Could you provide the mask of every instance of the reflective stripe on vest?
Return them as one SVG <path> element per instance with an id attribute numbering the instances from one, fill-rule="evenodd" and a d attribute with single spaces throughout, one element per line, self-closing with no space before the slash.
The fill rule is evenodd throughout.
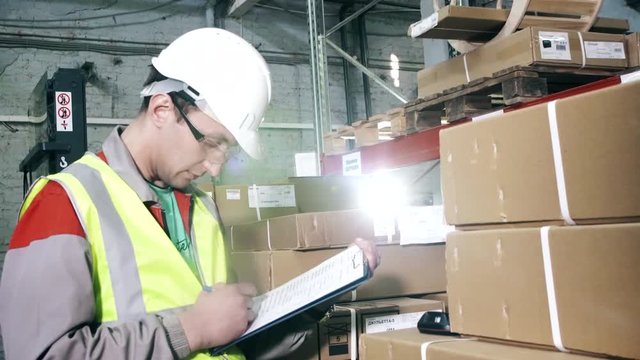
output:
<path id="1" fill-rule="evenodd" d="M 172 312 L 194 303 L 203 286 L 226 281 L 227 273 L 224 245 L 213 202 L 201 192 L 195 193 L 191 231 L 192 242 L 201 279 L 196 277 L 164 231 L 133 190 L 103 161 L 92 154 L 88 154 L 62 172 L 38 181 L 28 195 L 22 210 L 21 215 L 47 181 L 52 180 L 61 184 L 69 196 L 91 246 L 93 265 L 93 279 L 96 302 L 96 321 L 100 323 L 115 323 L 140 319 L 148 314 Z M 231 351 L 221 357 L 231 359 L 245 359 L 239 352 Z M 202 352 L 194 358 L 212 358 Z"/>

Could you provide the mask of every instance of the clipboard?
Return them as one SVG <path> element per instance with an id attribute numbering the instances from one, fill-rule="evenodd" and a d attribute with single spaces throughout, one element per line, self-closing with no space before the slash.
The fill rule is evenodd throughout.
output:
<path id="1" fill-rule="evenodd" d="M 322 303 L 327 300 L 356 288 L 370 278 L 370 272 L 363 252 L 358 246 L 352 246 L 284 284 L 264 294 L 254 297 L 252 309 L 256 314 L 256 318 L 245 332 L 237 339 L 225 345 L 213 348 L 208 351 L 212 355 L 217 355 L 234 345 L 269 328 Z"/>

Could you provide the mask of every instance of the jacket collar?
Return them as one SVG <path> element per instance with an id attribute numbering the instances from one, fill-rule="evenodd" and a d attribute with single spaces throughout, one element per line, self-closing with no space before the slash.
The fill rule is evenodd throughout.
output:
<path id="1" fill-rule="evenodd" d="M 124 126 L 117 126 L 110 134 L 103 143 L 102 149 L 110 167 L 135 191 L 140 199 L 144 202 L 152 201 L 158 202 L 157 196 L 149 186 L 145 179 L 141 175 L 128 149 L 120 137 L 125 128 Z"/>

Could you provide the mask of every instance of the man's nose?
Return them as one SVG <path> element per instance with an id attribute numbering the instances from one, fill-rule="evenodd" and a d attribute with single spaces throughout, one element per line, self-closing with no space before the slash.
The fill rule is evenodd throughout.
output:
<path id="1" fill-rule="evenodd" d="M 204 160 L 202 164 L 205 169 L 210 175 L 215 177 L 219 175 L 221 170 L 222 164 L 220 163 L 215 163 L 208 160 Z"/>

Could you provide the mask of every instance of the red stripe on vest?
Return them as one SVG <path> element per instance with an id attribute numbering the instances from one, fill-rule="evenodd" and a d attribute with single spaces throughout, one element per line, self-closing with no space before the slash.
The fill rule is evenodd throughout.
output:
<path id="1" fill-rule="evenodd" d="M 32 241 L 43 240 L 55 235 L 76 235 L 82 237 L 86 236 L 66 192 L 60 184 L 54 181 L 49 181 L 35 197 L 31 204 L 18 223 L 9 244 L 9 249 L 14 249 L 28 246 Z"/>

